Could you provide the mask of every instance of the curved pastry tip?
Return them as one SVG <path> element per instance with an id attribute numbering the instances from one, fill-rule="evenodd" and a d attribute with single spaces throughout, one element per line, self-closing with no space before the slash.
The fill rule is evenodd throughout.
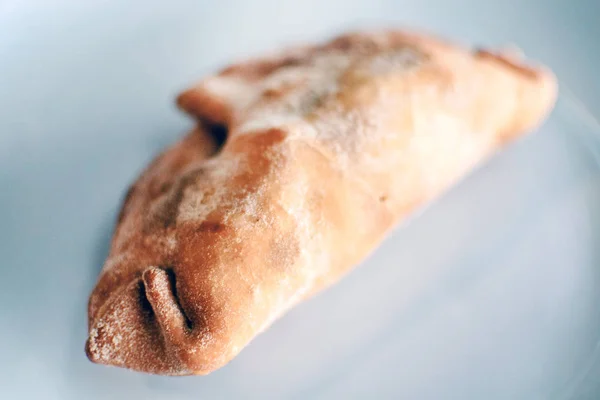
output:
<path id="1" fill-rule="evenodd" d="M 176 372 L 178 366 L 173 364 L 166 356 L 166 348 L 155 320 L 154 313 L 146 296 L 146 290 L 141 280 L 135 280 L 112 296 L 108 303 L 104 305 L 91 325 L 86 346 L 86 352 L 90 360 L 96 363 L 130 368 L 153 373 L 162 373 L 166 370 Z"/>
<path id="2" fill-rule="evenodd" d="M 144 372 L 167 375 L 206 374 L 214 369 L 210 363 L 205 363 L 203 355 L 213 350 L 204 332 L 195 332 L 192 337 L 191 324 L 181 309 L 177 300 L 174 280 L 168 271 L 155 267 L 149 267 L 143 273 L 141 279 L 136 280 L 114 295 L 100 311 L 91 325 L 89 335 L 85 348 L 88 358 L 96 363 L 128 368 Z"/>

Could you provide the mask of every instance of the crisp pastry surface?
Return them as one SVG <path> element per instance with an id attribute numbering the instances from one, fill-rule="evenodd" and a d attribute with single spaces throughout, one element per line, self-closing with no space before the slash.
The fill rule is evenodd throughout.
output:
<path id="1" fill-rule="evenodd" d="M 179 96 L 178 105 L 198 120 L 198 127 L 155 160 L 126 194 L 108 257 L 89 302 L 89 337 L 85 349 L 91 361 L 157 374 L 171 375 L 206 374 L 224 365 L 289 308 L 335 282 L 377 247 L 388 231 L 414 209 L 428 202 L 506 143 L 537 127 L 553 106 L 556 94 L 556 79 L 546 68 L 526 66 L 514 56 L 468 50 L 426 35 L 396 31 L 346 34 L 324 45 L 291 49 L 282 53 L 233 65 L 206 79 Z"/>

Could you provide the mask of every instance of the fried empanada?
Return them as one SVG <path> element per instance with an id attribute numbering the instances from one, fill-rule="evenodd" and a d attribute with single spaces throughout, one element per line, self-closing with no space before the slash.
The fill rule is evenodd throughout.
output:
<path id="1" fill-rule="evenodd" d="M 512 56 L 483 51 L 470 51 L 431 36 L 397 31 L 347 34 L 321 46 L 295 48 L 275 55 L 234 65 L 204 80 L 178 97 L 179 106 L 198 119 L 198 129 L 157 158 L 130 190 L 123 205 L 109 255 L 89 302 L 89 337 L 86 350 L 91 361 L 162 375 L 208 374 L 226 364 L 271 323 L 296 304 L 339 280 L 378 246 L 388 232 L 414 210 L 432 200 L 502 146 L 537 127 L 553 107 L 557 90 L 556 79 L 548 69 L 526 66 Z"/>

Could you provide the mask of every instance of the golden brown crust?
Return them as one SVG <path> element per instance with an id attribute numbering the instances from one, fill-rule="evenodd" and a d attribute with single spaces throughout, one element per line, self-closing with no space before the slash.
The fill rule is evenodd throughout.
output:
<path id="1" fill-rule="evenodd" d="M 295 48 L 283 54 L 233 65 L 179 96 L 178 105 L 199 119 L 199 128 L 156 159 L 130 190 L 123 207 L 108 258 L 89 303 L 89 337 L 86 348 L 91 361 L 165 375 L 206 374 L 224 365 L 276 318 L 303 299 L 333 283 L 371 252 L 393 226 L 418 206 L 431 200 L 499 147 L 537 126 L 555 103 L 556 85 L 553 75 L 544 69 L 524 66 L 510 56 L 481 51 L 470 52 L 428 36 L 400 31 L 348 34 L 322 46 Z M 223 126 L 229 131 L 227 141 L 221 151 L 214 130 Z"/>

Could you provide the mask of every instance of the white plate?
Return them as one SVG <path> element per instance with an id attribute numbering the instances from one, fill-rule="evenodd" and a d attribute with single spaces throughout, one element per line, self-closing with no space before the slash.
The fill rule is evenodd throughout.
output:
<path id="1" fill-rule="evenodd" d="M 596 1 L 563 2 L 505 0 L 494 3 L 477 1 L 307 1 L 290 3 L 265 1 L 23 1 L 3 0 L 0 9 L 0 399 L 26 399 L 395 398 L 416 399 L 591 399 L 600 398 L 600 167 L 598 160 L 600 128 L 569 91 L 564 90 L 553 116 L 541 130 L 508 149 L 393 234 L 367 262 L 332 289 L 292 311 L 241 353 L 230 365 L 207 377 L 161 378 L 90 364 L 84 356 L 87 298 L 106 254 L 113 223 L 124 189 L 158 150 L 184 133 L 193 123 L 175 111 L 171 100 L 179 90 L 225 62 L 300 39 L 316 39 L 355 25 L 418 25 L 475 44 L 519 43 L 531 55 L 551 65 L 594 113 L 600 112 L 600 82 L 597 78 L 600 3 Z"/>

